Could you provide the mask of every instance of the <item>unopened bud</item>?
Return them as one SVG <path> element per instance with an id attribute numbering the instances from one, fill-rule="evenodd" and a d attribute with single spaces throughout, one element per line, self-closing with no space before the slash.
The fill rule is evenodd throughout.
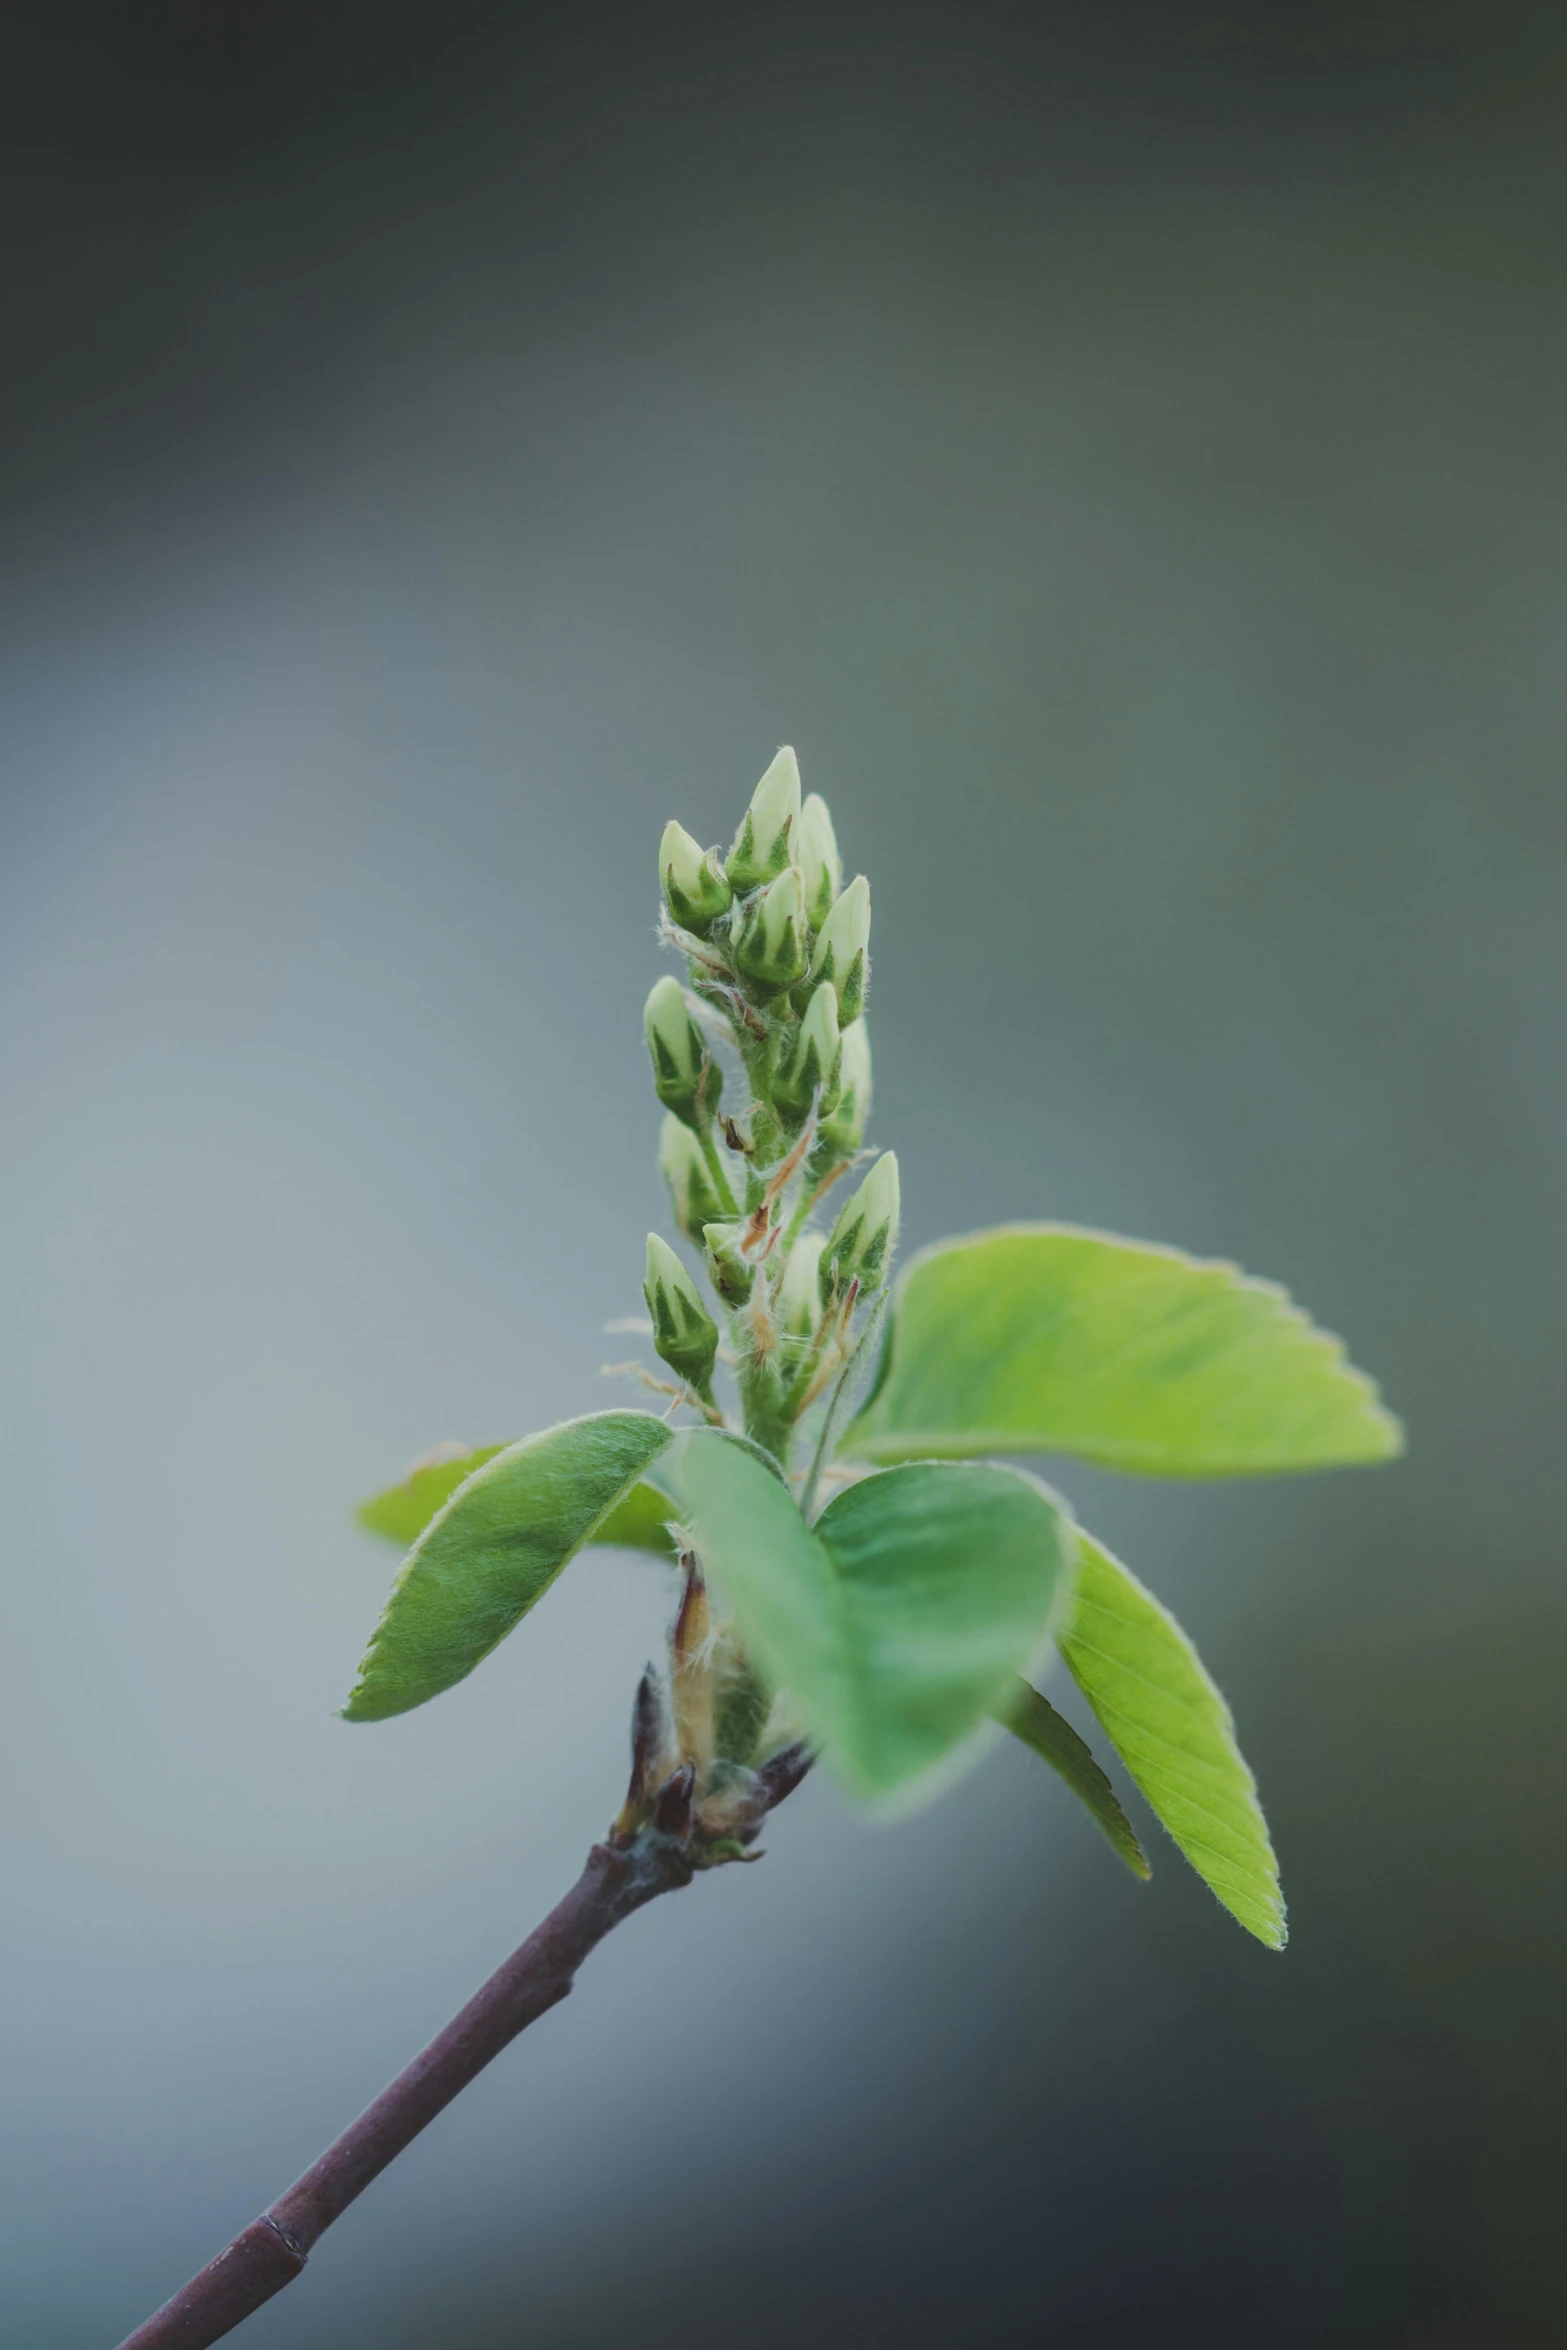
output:
<path id="1" fill-rule="evenodd" d="M 708 1055 L 703 1035 L 692 1016 L 678 981 L 667 974 L 656 983 L 647 1000 L 644 1016 L 645 1033 L 653 1069 L 655 1090 L 661 1102 L 688 1126 L 700 1127 L 712 1113 L 721 1093 L 722 1073 Z"/>
<path id="2" fill-rule="evenodd" d="M 813 979 L 819 984 L 830 982 L 836 991 L 841 1025 L 846 1028 L 862 1013 L 868 988 L 869 972 L 870 895 L 868 881 L 860 875 L 835 900 L 818 936 L 811 966 Z"/>
<path id="3" fill-rule="evenodd" d="M 682 1553 L 685 1582 L 678 1614 L 671 1634 L 672 1692 L 677 1743 L 683 1760 L 696 1765 L 700 1782 L 711 1762 L 714 1743 L 715 1659 L 711 1641 L 711 1613 L 701 1568 L 693 1552 Z"/>
<path id="4" fill-rule="evenodd" d="M 842 867 L 829 810 L 820 795 L 813 793 L 804 800 L 793 835 L 793 862 L 801 869 L 804 885 L 806 915 L 813 933 L 820 929 L 842 886 Z"/>
<path id="5" fill-rule="evenodd" d="M 668 1187 L 677 1229 L 695 1248 L 703 1247 L 703 1225 L 723 1216 L 723 1205 L 699 1145 L 690 1129 L 672 1114 L 665 1114 L 660 1134 L 659 1163 Z"/>
<path id="6" fill-rule="evenodd" d="M 779 1292 L 779 1304 L 784 1330 L 792 1339 L 808 1341 L 814 1339 L 820 1323 L 821 1303 L 819 1284 L 819 1267 L 827 1236 L 818 1232 L 805 1232 L 796 1242 L 790 1256 Z"/>
<path id="7" fill-rule="evenodd" d="M 898 1165 L 895 1154 L 888 1152 L 878 1158 L 867 1177 L 843 1208 L 824 1251 L 819 1270 L 819 1290 L 825 1306 L 844 1294 L 851 1281 L 857 1280 L 862 1297 L 876 1288 L 883 1278 L 896 1242 L 900 1210 Z"/>
<path id="8" fill-rule="evenodd" d="M 862 1016 L 843 1031 L 836 1106 L 823 1133 L 833 1148 L 846 1155 L 858 1149 L 862 1143 L 870 1110 L 872 1085 L 871 1058 L 867 1025 Z"/>
<path id="9" fill-rule="evenodd" d="M 836 995 L 831 985 L 822 985 L 812 995 L 805 1015 L 773 1082 L 774 1098 L 803 1116 L 820 1090 L 822 1113 L 830 1111 L 836 1099 L 842 1051 Z"/>
<path id="10" fill-rule="evenodd" d="M 757 1774 L 759 1799 L 766 1810 L 775 1809 L 798 1789 L 815 1762 L 817 1752 L 808 1742 L 798 1741 L 769 1757 L 761 1766 Z"/>
<path id="11" fill-rule="evenodd" d="M 644 1295 L 653 1324 L 654 1346 L 663 1361 L 700 1394 L 709 1387 L 718 1343 L 718 1331 L 692 1281 L 668 1244 L 658 1235 L 648 1235 Z"/>
<path id="12" fill-rule="evenodd" d="M 690 1828 L 692 1803 L 697 1777 L 695 1765 L 684 1763 L 667 1778 L 658 1793 L 653 1812 L 653 1825 L 660 1833 L 683 1841 Z"/>
<path id="13" fill-rule="evenodd" d="M 793 827 L 800 814 L 800 776 L 793 748 L 783 746 L 757 785 L 726 862 L 727 882 L 740 895 L 781 873 L 790 862 Z"/>
<path id="14" fill-rule="evenodd" d="M 709 1274 L 720 1297 L 731 1306 L 743 1304 L 749 1299 L 755 1278 L 755 1267 L 745 1255 L 742 1246 L 746 1226 L 743 1222 L 714 1221 L 703 1228 Z"/>
<path id="15" fill-rule="evenodd" d="M 641 1678 L 634 1702 L 632 1721 L 632 1763 L 627 1802 L 629 1808 L 642 1804 L 651 1785 L 663 1770 L 669 1742 L 668 1718 L 661 1684 L 653 1666 L 649 1665 Z"/>
<path id="16" fill-rule="evenodd" d="M 809 963 L 808 931 L 804 920 L 802 879 L 797 868 L 788 867 L 746 903 L 733 939 L 732 951 L 737 968 L 759 988 L 773 994 L 803 978 Z"/>
<path id="17" fill-rule="evenodd" d="M 675 922 L 700 937 L 706 937 L 716 917 L 727 909 L 734 894 L 714 851 L 703 851 L 695 839 L 676 821 L 666 824 L 660 847 L 660 879 L 666 903 Z"/>

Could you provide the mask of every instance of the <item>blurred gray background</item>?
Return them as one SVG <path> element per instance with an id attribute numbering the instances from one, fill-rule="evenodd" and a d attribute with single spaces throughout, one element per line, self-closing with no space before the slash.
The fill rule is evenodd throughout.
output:
<path id="1" fill-rule="evenodd" d="M 637 1309 L 644 1230 L 663 1218 L 641 1038 L 662 820 L 724 838 L 776 743 L 791 739 L 876 891 L 876 1139 L 900 1148 L 910 1244 L 1003 1217 L 1057 1214 L 1229 1256 L 1284 1281 L 1381 1376 L 1414 1441 L 1395 1470 L 1223 1491 L 1139 1486 L 1061 1468 L 1081 1512 L 1179 1610 L 1229 1691 L 1277 1833 L 1295 1931 L 1282 1960 L 1246 1940 L 1157 1835 L 1153 1886 L 1133 1885 L 1037 1764 L 999 1751 L 936 1812 L 877 1829 L 816 1783 L 775 1823 L 766 1862 L 659 1905 L 354 2209 L 247 2345 L 760 2344 L 1538 2344 L 1562 2324 L 1563 1373 L 1567 1373 L 1567 565 L 1563 537 L 1567 55 L 1559 12 L 1515 7 L 644 11 L 62 3 L 9 12 L 0 85 L 5 233 L 0 481 L 0 1474 L 8 1508 L 1 1716 L 6 2339 L 50 2350 L 110 2344 L 297 2172 L 562 1891 L 620 1796 L 628 1697 L 668 1597 L 646 1560 L 592 1556 L 468 1686 L 406 1720 L 352 1730 L 333 1718 L 394 1562 L 352 1526 L 352 1504 L 437 1439 L 498 1440 L 606 1402 L 604 1320 Z"/>

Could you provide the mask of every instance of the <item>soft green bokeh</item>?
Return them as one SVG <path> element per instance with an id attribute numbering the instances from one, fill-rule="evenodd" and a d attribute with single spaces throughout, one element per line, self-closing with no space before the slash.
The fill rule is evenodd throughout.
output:
<path id="1" fill-rule="evenodd" d="M 377 1720 L 409 1710 L 463 1679 L 536 1603 L 580 1546 L 637 1485 L 643 1471 L 670 1440 L 667 1425 L 648 1414 L 614 1410 L 574 1420 L 508 1448 L 475 1472 L 429 1524 L 400 1572 L 343 1713 L 351 1721 Z"/>
<path id="2" fill-rule="evenodd" d="M 861 1796 L 886 1797 L 937 1770 L 980 1728 L 1012 1679 L 1037 1653 L 1070 1583 L 1071 1523 L 1053 1495 L 1016 1470 L 923 1463 L 869 1478 L 839 1495 L 810 1529 L 784 1487 L 756 1461 L 732 1445 L 700 1439 L 689 1444 L 680 1466 L 687 1504 L 703 1557 L 731 1604 L 747 1642 L 823 1743 L 828 1764 Z"/>
<path id="3" fill-rule="evenodd" d="M 1102 1545 L 1079 1535 L 1079 1568 L 1071 1621 L 1059 1644 L 1068 1667 L 1145 1798 L 1189 1861 L 1232 1915 L 1271 1948 L 1282 1949 L 1287 1933 L 1278 1870 L 1251 1773 L 1238 1748 L 1229 1709 L 1184 1632 L 1165 1608 Z"/>
<path id="4" fill-rule="evenodd" d="M 1398 1451 L 1401 1433 L 1365 1376 L 1348 1364 L 1338 1341 L 1315 1328 L 1275 1285 L 1246 1278 L 1234 1267 L 1069 1226 L 1011 1225 L 936 1246 L 912 1261 L 900 1280 L 878 1385 L 840 1449 L 877 1462 L 1022 1451 L 1071 1453 L 1107 1467 L 1170 1478 L 1247 1475 L 1384 1459 Z"/>

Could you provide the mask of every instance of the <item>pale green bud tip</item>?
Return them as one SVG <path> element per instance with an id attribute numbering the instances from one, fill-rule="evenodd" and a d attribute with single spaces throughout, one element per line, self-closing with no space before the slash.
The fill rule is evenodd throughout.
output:
<path id="1" fill-rule="evenodd" d="M 801 780 L 796 755 L 792 746 L 781 746 L 753 791 L 750 809 L 760 836 L 771 837 L 795 820 L 801 812 Z"/>
<path id="2" fill-rule="evenodd" d="M 857 877 L 835 900 L 818 936 L 811 971 L 818 982 L 830 982 L 837 993 L 841 1023 L 846 1027 L 863 1011 L 869 976 L 868 947 L 871 917 L 869 883 L 863 875 Z"/>
<path id="3" fill-rule="evenodd" d="M 841 1048 L 836 995 L 830 984 L 819 987 L 812 996 L 794 1044 L 779 1073 L 775 1088 L 778 1099 L 803 1114 L 820 1088 L 823 1113 L 830 1111 L 837 1097 Z"/>
<path id="4" fill-rule="evenodd" d="M 900 1213 L 899 1176 L 896 1155 L 883 1153 L 840 1214 L 824 1253 L 818 1279 L 824 1303 L 845 1292 L 851 1280 L 858 1279 L 862 1296 L 880 1285 L 896 1244 Z"/>
<path id="5" fill-rule="evenodd" d="M 660 878 L 665 898 L 673 919 L 683 927 L 705 937 L 715 918 L 727 908 L 733 898 L 731 889 L 714 855 L 707 851 L 677 822 L 672 820 L 665 827 L 660 846 Z"/>
<path id="6" fill-rule="evenodd" d="M 867 1120 L 871 1101 L 872 1067 L 868 1028 L 862 1017 L 842 1030 L 842 1054 L 840 1066 L 840 1097 L 846 1104 L 852 1095 L 854 1115 L 858 1121 L 857 1142 Z"/>
<path id="7" fill-rule="evenodd" d="M 791 866 L 758 892 L 747 906 L 734 939 L 733 951 L 736 964 L 745 975 L 773 993 L 803 978 L 809 959 L 803 904 L 803 883 L 798 869 Z"/>
<path id="8" fill-rule="evenodd" d="M 702 1244 L 702 1225 L 722 1215 L 722 1205 L 701 1150 L 690 1129 L 671 1112 L 663 1120 L 660 1136 L 659 1163 L 668 1187 L 676 1223 L 683 1236 L 699 1248 Z"/>
<path id="9" fill-rule="evenodd" d="M 648 1234 L 644 1295 L 654 1327 L 654 1346 L 661 1357 L 683 1379 L 700 1389 L 710 1381 L 719 1336 L 689 1275 L 667 1243 L 657 1234 Z"/>
<path id="10" fill-rule="evenodd" d="M 820 929 L 842 885 L 842 866 L 830 814 L 822 796 L 813 793 L 804 800 L 793 834 L 793 856 L 803 875 L 807 916 L 813 930 Z"/>
<path id="11" fill-rule="evenodd" d="M 747 891 L 782 871 L 790 860 L 792 833 L 801 809 L 799 768 L 792 747 L 782 746 L 756 787 L 726 864 L 727 879 L 736 891 Z"/>
<path id="12" fill-rule="evenodd" d="M 805 1232 L 796 1242 L 788 1262 L 779 1294 L 781 1316 L 785 1330 L 791 1336 L 802 1339 L 814 1338 L 820 1319 L 819 1268 L 827 1237 L 819 1232 Z"/>
<path id="13" fill-rule="evenodd" d="M 695 1024 L 679 982 L 667 974 L 656 983 L 647 1000 L 644 1015 L 645 1034 L 653 1070 L 655 1091 L 665 1107 L 692 1125 L 711 1114 L 721 1092 L 721 1072 L 709 1059 L 700 1029 Z"/>

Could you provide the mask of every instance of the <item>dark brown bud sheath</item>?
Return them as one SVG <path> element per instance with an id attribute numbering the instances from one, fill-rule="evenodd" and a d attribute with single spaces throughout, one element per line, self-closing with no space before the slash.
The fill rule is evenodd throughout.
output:
<path id="1" fill-rule="evenodd" d="M 774 1810 L 796 1790 L 808 1774 L 816 1759 L 816 1751 L 807 1741 L 798 1741 L 776 1753 L 762 1764 L 757 1774 L 759 1796 L 763 1811 Z"/>
<path id="2" fill-rule="evenodd" d="M 667 1715 L 662 1688 L 656 1670 L 649 1664 L 640 1680 L 634 1702 L 632 1728 L 632 1766 L 627 1803 L 643 1804 L 667 1744 L 668 1732 Z"/>
<path id="3" fill-rule="evenodd" d="M 662 1785 L 654 1808 L 653 1823 L 660 1834 L 683 1841 L 689 1828 L 696 1773 L 694 1766 L 687 1763 L 675 1771 Z"/>

